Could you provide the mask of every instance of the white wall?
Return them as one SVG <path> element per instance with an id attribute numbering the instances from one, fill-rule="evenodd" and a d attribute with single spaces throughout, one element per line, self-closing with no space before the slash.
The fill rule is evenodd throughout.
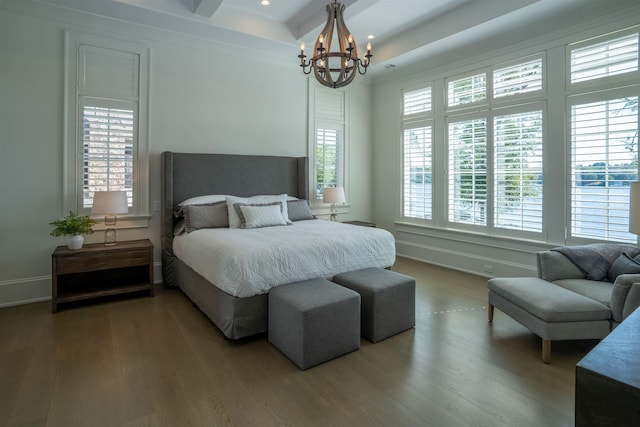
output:
<path id="1" fill-rule="evenodd" d="M 49 222 L 62 216 L 63 210 L 64 34 L 65 30 L 78 31 L 142 43 L 151 47 L 151 63 L 149 113 L 150 178 L 150 203 L 160 200 L 160 153 L 164 151 L 299 156 L 307 156 L 307 86 L 309 82 L 297 65 L 296 48 L 292 48 L 291 57 L 270 58 L 261 53 L 214 42 L 81 14 L 29 1 L 0 4 L 0 306 L 50 299 L 51 252 L 64 241 L 49 236 Z M 355 83 L 349 88 L 351 100 L 350 164 L 352 199 L 351 211 L 341 219 L 372 220 L 371 171 L 370 87 L 363 83 Z M 153 212 L 149 228 L 119 231 L 119 240 L 150 238 L 155 245 L 156 277 L 160 278 L 160 212 Z M 102 241 L 102 233 L 94 233 L 85 240 L 90 243 Z"/>
<path id="2" fill-rule="evenodd" d="M 566 131 L 564 97 L 564 50 L 566 44 L 638 24 L 640 20 L 640 4 L 628 7 L 628 1 L 621 10 L 612 13 L 602 1 L 598 9 L 591 9 L 589 18 L 580 10 L 574 15 L 558 16 L 558 28 L 550 32 L 549 22 L 541 23 L 539 28 L 523 28 L 515 33 L 506 33 L 489 41 L 484 40 L 414 65 L 406 69 L 391 72 L 375 80 L 373 92 L 374 152 L 373 164 L 374 176 L 374 219 L 381 226 L 394 232 L 398 254 L 432 263 L 487 276 L 536 276 L 535 252 L 564 244 L 565 205 L 567 185 L 563 181 L 566 174 Z M 402 179 L 401 160 L 401 92 L 403 88 L 413 88 L 419 83 L 441 81 L 445 78 L 540 52 L 546 52 L 548 71 L 547 100 L 555 99 L 547 105 L 545 171 L 545 182 L 552 183 L 545 187 L 545 220 L 548 233 L 544 241 L 525 241 L 501 237 L 492 237 L 460 231 L 401 223 L 401 183 Z M 445 127 L 443 122 L 436 122 L 435 147 L 443 154 L 445 149 L 444 135 L 436 133 Z M 438 91 L 434 95 L 444 99 L 444 94 Z"/>

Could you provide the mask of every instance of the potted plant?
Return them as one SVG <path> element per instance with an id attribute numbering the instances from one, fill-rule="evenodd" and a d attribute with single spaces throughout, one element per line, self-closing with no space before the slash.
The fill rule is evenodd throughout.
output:
<path id="1" fill-rule="evenodd" d="M 50 222 L 49 224 L 55 228 L 49 234 L 56 237 L 61 236 L 68 236 L 67 246 L 71 249 L 81 249 L 84 241 L 84 234 L 93 234 L 93 225 L 97 222 L 88 215 L 82 216 L 70 211 L 68 215 L 62 219 Z"/>

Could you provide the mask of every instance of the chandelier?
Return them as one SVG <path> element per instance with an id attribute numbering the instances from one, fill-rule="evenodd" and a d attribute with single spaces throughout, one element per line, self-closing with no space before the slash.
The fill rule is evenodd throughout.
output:
<path id="1" fill-rule="evenodd" d="M 312 70 L 318 82 L 327 87 L 336 88 L 345 86 L 352 82 L 357 72 L 364 75 L 372 57 L 370 43 L 367 44 L 367 52 L 362 59 L 358 58 L 358 51 L 354 40 L 343 19 L 344 5 L 336 1 L 326 6 L 328 17 L 326 25 L 319 35 L 314 45 L 313 56 L 307 61 L 303 43 L 302 43 L 299 57 L 301 66 L 305 74 L 310 74 Z M 334 35 L 334 26 L 340 51 L 331 51 L 331 46 Z"/>

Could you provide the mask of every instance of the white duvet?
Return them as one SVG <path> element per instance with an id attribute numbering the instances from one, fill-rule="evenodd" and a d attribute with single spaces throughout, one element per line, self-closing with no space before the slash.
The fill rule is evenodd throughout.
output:
<path id="1" fill-rule="evenodd" d="M 395 261 L 395 239 L 387 230 L 320 220 L 297 221 L 292 225 L 250 229 L 225 228 L 203 229 L 175 237 L 173 243 L 174 254 L 196 272 L 227 293 L 237 297 L 246 297 L 267 293 L 273 286 L 319 277 L 331 277 L 336 274 L 371 267 L 391 267 Z"/>

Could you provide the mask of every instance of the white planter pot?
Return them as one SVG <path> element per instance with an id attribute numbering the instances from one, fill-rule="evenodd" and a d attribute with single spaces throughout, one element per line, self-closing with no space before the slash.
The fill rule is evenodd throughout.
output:
<path id="1" fill-rule="evenodd" d="M 77 249 L 81 249 L 83 245 L 84 239 L 83 235 L 75 235 L 71 236 L 68 236 L 67 242 L 68 248 L 73 250 Z"/>

